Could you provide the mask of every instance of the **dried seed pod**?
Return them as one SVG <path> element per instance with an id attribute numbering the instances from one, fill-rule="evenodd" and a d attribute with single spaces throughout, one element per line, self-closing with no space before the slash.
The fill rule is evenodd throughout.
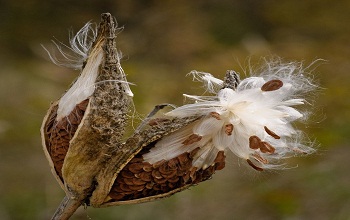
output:
<path id="1" fill-rule="evenodd" d="M 44 149 L 55 176 L 62 187 L 66 192 L 68 200 L 62 203 L 63 208 L 68 207 L 70 211 L 84 203 L 98 207 L 145 202 L 168 196 L 185 189 L 193 185 L 211 178 L 215 171 L 223 169 L 225 165 L 225 158 L 224 151 L 213 150 L 211 158 L 206 166 L 197 167 L 192 164 L 197 154 L 202 153 L 201 148 L 209 145 L 210 141 L 199 147 L 194 146 L 198 143 L 202 143 L 202 136 L 196 134 L 186 135 L 187 139 L 181 139 L 182 145 L 187 150 L 174 157 L 150 163 L 143 158 L 144 154 L 152 150 L 161 140 L 177 131 L 193 125 L 205 117 L 194 115 L 190 117 L 168 117 L 151 119 L 153 115 L 145 119 L 144 121 L 126 141 L 121 141 L 127 119 L 128 108 L 131 102 L 131 94 L 123 71 L 120 65 L 120 58 L 115 43 L 116 26 L 111 14 L 102 14 L 102 20 L 81 74 L 77 80 L 62 98 L 51 106 L 41 128 Z M 236 88 L 236 81 L 231 72 L 229 72 L 230 79 L 225 79 L 224 88 Z M 214 110 L 209 115 L 215 118 L 217 123 L 223 123 L 222 116 Z M 233 124 L 226 124 L 225 132 L 229 137 L 234 129 Z M 76 202 L 70 205 L 70 199 Z M 62 210 L 58 209 L 57 217 Z M 88 88 L 89 93 L 83 93 Z M 252 143 L 253 148 L 258 144 Z M 76 98 L 74 94 L 80 94 Z M 269 147 L 268 152 L 273 151 Z"/>
<path id="2" fill-rule="evenodd" d="M 79 77 L 59 100 L 53 103 L 43 121 L 41 129 L 43 148 L 55 177 L 67 194 L 66 198 L 62 201 L 62 205 L 69 206 L 66 211 L 58 209 L 54 218 L 65 218 L 85 201 L 94 206 L 100 206 L 107 196 L 117 174 L 121 169 L 139 150 L 139 145 L 129 145 L 124 151 L 117 151 L 111 146 L 121 147 L 121 137 L 123 136 L 132 95 L 120 64 L 120 54 L 115 47 L 115 40 L 117 28 L 113 18 L 109 13 L 102 14 L 102 20 L 98 28 L 97 36 L 93 30 L 93 38 L 87 36 L 92 27 L 86 26 L 72 41 L 72 48 L 76 48 L 77 44 L 87 50 L 86 59 Z M 80 38 L 93 39 L 90 45 L 81 45 Z"/>

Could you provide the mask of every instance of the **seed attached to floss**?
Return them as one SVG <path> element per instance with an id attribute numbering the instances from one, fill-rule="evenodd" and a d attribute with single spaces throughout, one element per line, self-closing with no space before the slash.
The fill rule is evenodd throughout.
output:
<path id="1" fill-rule="evenodd" d="M 256 170 L 259 171 L 263 171 L 263 168 L 261 168 L 257 166 L 249 159 L 247 159 L 248 164 Z"/>
<path id="2" fill-rule="evenodd" d="M 276 139 L 280 139 L 280 136 L 279 136 L 275 133 L 269 129 L 265 126 L 264 127 L 264 128 L 266 132 L 267 133 L 271 136 Z"/>
<path id="3" fill-rule="evenodd" d="M 271 80 L 265 83 L 261 88 L 262 91 L 273 91 L 277 90 L 283 86 L 283 82 L 281 80 L 277 80 L 277 79 L 275 80 Z"/>
<path id="4" fill-rule="evenodd" d="M 233 125 L 232 124 L 228 124 L 226 125 L 225 126 L 225 133 L 229 136 L 233 135 L 232 134 L 233 129 Z"/>
<path id="5" fill-rule="evenodd" d="M 203 137 L 196 134 L 194 134 L 190 135 L 184 142 L 181 143 L 185 145 L 190 145 L 201 140 L 202 138 Z"/>
<path id="6" fill-rule="evenodd" d="M 78 96 L 79 100 L 75 103 L 77 91 L 86 89 L 76 84 L 62 97 L 69 97 L 66 102 L 72 100 L 73 111 L 65 107 L 73 114 L 58 114 L 58 107 L 67 106 L 59 102 L 50 108 L 49 113 L 44 119 L 42 130 L 44 149 L 57 179 L 67 194 L 65 198 L 52 219 L 68 219 L 78 207 L 86 202 L 93 207 L 103 207 L 115 205 L 140 203 L 166 197 L 211 178 L 215 172 L 224 168 L 227 149 L 246 161 L 253 168 L 258 171 L 273 168 L 274 163 L 280 159 L 285 159 L 288 152 L 305 153 L 313 152 L 310 148 L 298 143 L 289 144 L 288 140 L 293 140 L 296 131 L 290 123 L 299 118 L 301 114 L 294 106 L 303 104 L 304 98 L 296 96 L 298 90 L 309 91 L 313 87 L 309 80 L 303 76 L 301 67 L 289 64 L 268 65 L 268 70 L 262 72 L 261 76 L 250 77 L 241 81 L 235 71 L 228 71 L 224 80 L 217 79 L 209 73 L 193 72 L 195 80 L 203 81 L 212 95 L 203 97 L 187 95 L 196 102 L 178 107 L 157 118 L 152 117 L 161 108 L 157 107 L 145 119 L 130 137 L 125 137 L 125 128 L 128 124 L 132 93 L 129 88 L 124 71 L 120 68 L 119 55 L 114 42 L 117 28 L 111 15 L 107 13 L 102 16 L 101 25 L 94 33 L 91 49 L 87 44 L 86 60 L 82 67 L 81 81 L 88 81 L 88 87 L 95 89 L 87 96 Z M 80 40 L 89 38 L 87 34 L 91 28 L 88 24 L 73 40 L 71 50 L 85 49 L 85 43 Z M 289 86 L 274 93 L 264 92 L 275 91 L 284 86 L 283 81 Z M 267 120 L 269 128 L 265 125 L 263 132 L 260 124 Z M 252 108 L 263 112 L 255 115 Z M 94 71 L 85 71 L 87 66 Z M 281 132 L 281 137 L 272 131 Z M 86 77 L 91 72 L 96 75 Z"/>
<path id="7" fill-rule="evenodd" d="M 216 112 L 210 112 L 210 116 L 218 120 L 221 120 L 220 114 Z"/>
<path id="8" fill-rule="evenodd" d="M 252 149 L 256 150 L 260 148 L 261 144 L 261 139 L 258 137 L 254 135 L 255 136 L 251 136 L 249 139 L 249 147 Z"/>
<path id="9" fill-rule="evenodd" d="M 270 144 L 267 142 L 261 142 L 260 149 L 262 153 L 266 153 L 273 154 L 275 152 L 275 148 Z"/>
<path id="10" fill-rule="evenodd" d="M 254 159 L 264 164 L 268 164 L 268 160 L 264 158 L 259 154 L 258 153 L 254 153 L 252 156 L 254 157 Z"/>

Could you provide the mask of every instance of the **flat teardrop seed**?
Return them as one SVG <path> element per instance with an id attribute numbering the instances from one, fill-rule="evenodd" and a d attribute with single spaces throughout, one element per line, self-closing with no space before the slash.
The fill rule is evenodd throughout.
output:
<path id="1" fill-rule="evenodd" d="M 264 128 L 266 132 L 267 133 L 271 136 L 276 139 L 280 139 L 280 136 L 279 136 L 275 133 L 269 129 L 265 126 L 264 127 Z"/>
<path id="2" fill-rule="evenodd" d="M 181 187 L 185 187 L 187 185 L 192 185 L 211 178 L 211 177 L 215 172 L 217 170 L 223 169 L 225 165 L 225 156 L 224 151 L 219 151 L 212 165 L 205 169 L 199 169 L 192 166 L 193 157 L 197 151 L 198 153 L 199 147 L 190 152 L 186 152 L 174 158 L 167 161 L 163 160 L 154 164 L 143 161 L 141 155 L 148 150 L 147 149 L 140 153 L 140 156 L 135 157 L 125 166 L 117 177 L 111 189 L 111 193 L 109 195 L 113 201 L 126 201 L 153 196 L 166 196 L 171 191 Z"/>
<path id="3" fill-rule="evenodd" d="M 186 140 L 181 143 L 185 145 L 190 145 L 201 140 L 202 138 L 203 137 L 196 134 L 193 134 L 189 136 Z"/>
<path id="4" fill-rule="evenodd" d="M 280 80 L 274 79 L 276 80 L 271 80 L 265 83 L 261 88 L 262 91 L 273 91 L 277 90 L 283 86 L 283 82 Z"/>
<path id="5" fill-rule="evenodd" d="M 260 154 L 256 153 L 252 155 L 254 158 L 256 160 L 264 164 L 268 164 L 269 163 L 267 159 L 263 158 Z"/>
<path id="6" fill-rule="evenodd" d="M 275 148 L 270 144 L 267 142 L 261 142 L 260 149 L 261 152 L 264 153 L 268 153 L 273 154 L 275 152 Z"/>
<path id="7" fill-rule="evenodd" d="M 261 144 L 261 139 L 258 137 L 254 135 L 255 136 L 251 136 L 249 139 L 249 146 L 250 148 L 255 150 L 260 148 Z"/>
<path id="8" fill-rule="evenodd" d="M 248 164 L 256 170 L 259 171 L 263 171 L 263 168 L 261 168 L 257 166 L 249 159 L 247 159 Z"/>
<path id="9" fill-rule="evenodd" d="M 221 120 L 220 114 L 216 112 L 210 112 L 210 116 L 218 120 Z"/>

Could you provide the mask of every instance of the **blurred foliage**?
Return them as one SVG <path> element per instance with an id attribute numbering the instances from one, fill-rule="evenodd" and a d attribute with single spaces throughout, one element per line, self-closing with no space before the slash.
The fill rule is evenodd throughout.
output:
<path id="1" fill-rule="evenodd" d="M 115 207 L 103 209 L 83 208 L 71 219 L 315 219 L 350 219 L 349 137 L 350 127 L 349 71 L 350 67 L 350 1 L 344 0 L 335 1 L 325 0 L 291 1 L 253 0 L 241 1 L 221 0 L 187 1 L 183 0 L 147 1 L 123 1 L 119 0 L 83 1 L 1 0 L 0 5 L 0 78 L 0 219 L 48 219 L 63 197 L 63 192 L 53 178 L 41 148 L 39 128 L 49 102 L 58 99 L 76 76 L 77 72 L 53 65 L 40 44 L 50 48 L 50 40 L 56 38 L 66 44 L 70 27 L 76 32 L 89 20 L 99 22 L 101 12 L 111 12 L 125 29 L 118 37 L 118 46 L 124 53 L 123 65 L 129 80 L 137 85 L 132 87 L 135 94 L 135 105 L 138 113 L 145 116 L 155 104 L 167 102 L 178 104 L 183 102 L 182 93 L 201 94 L 202 90 L 185 75 L 193 69 L 209 72 L 221 77 L 227 69 L 234 69 L 244 75 L 250 64 L 254 65 L 260 61 L 260 57 L 280 56 L 286 61 L 302 61 L 307 66 L 318 58 L 326 60 L 316 63 L 314 73 L 321 86 L 315 105 L 315 113 L 304 130 L 321 144 L 317 154 L 311 157 L 290 159 L 288 163 L 300 166 L 290 170 L 258 174 L 233 157 L 228 159 L 226 170 L 216 174 L 213 179 L 164 200 L 144 204 Z"/>

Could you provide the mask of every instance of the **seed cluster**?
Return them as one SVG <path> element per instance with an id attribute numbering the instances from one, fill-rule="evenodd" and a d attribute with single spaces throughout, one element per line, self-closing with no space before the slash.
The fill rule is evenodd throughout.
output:
<path id="1" fill-rule="evenodd" d="M 54 106 L 45 125 L 45 140 L 48 151 L 50 155 L 56 171 L 61 180 L 63 181 L 62 174 L 62 169 L 63 163 L 69 147 L 69 143 L 76 131 L 84 115 L 86 108 L 88 104 L 88 100 L 84 100 L 76 106 L 70 114 L 59 121 L 56 120 L 57 114 L 58 105 Z"/>
<path id="2" fill-rule="evenodd" d="M 203 170 L 192 166 L 193 157 L 198 152 L 199 148 L 197 148 L 190 152 L 186 152 L 174 158 L 167 161 L 163 160 L 153 164 L 144 161 L 141 155 L 146 151 L 142 151 L 128 163 L 118 175 L 109 194 L 112 199 L 116 201 L 123 201 L 147 197 L 166 193 L 185 186 L 195 184 L 208 179 L 213 175 L 215 171 L 223 169 L 225 165 L 225 156 L 223 151 L 220 151 L 217 155 L 213 165 Z"/>

